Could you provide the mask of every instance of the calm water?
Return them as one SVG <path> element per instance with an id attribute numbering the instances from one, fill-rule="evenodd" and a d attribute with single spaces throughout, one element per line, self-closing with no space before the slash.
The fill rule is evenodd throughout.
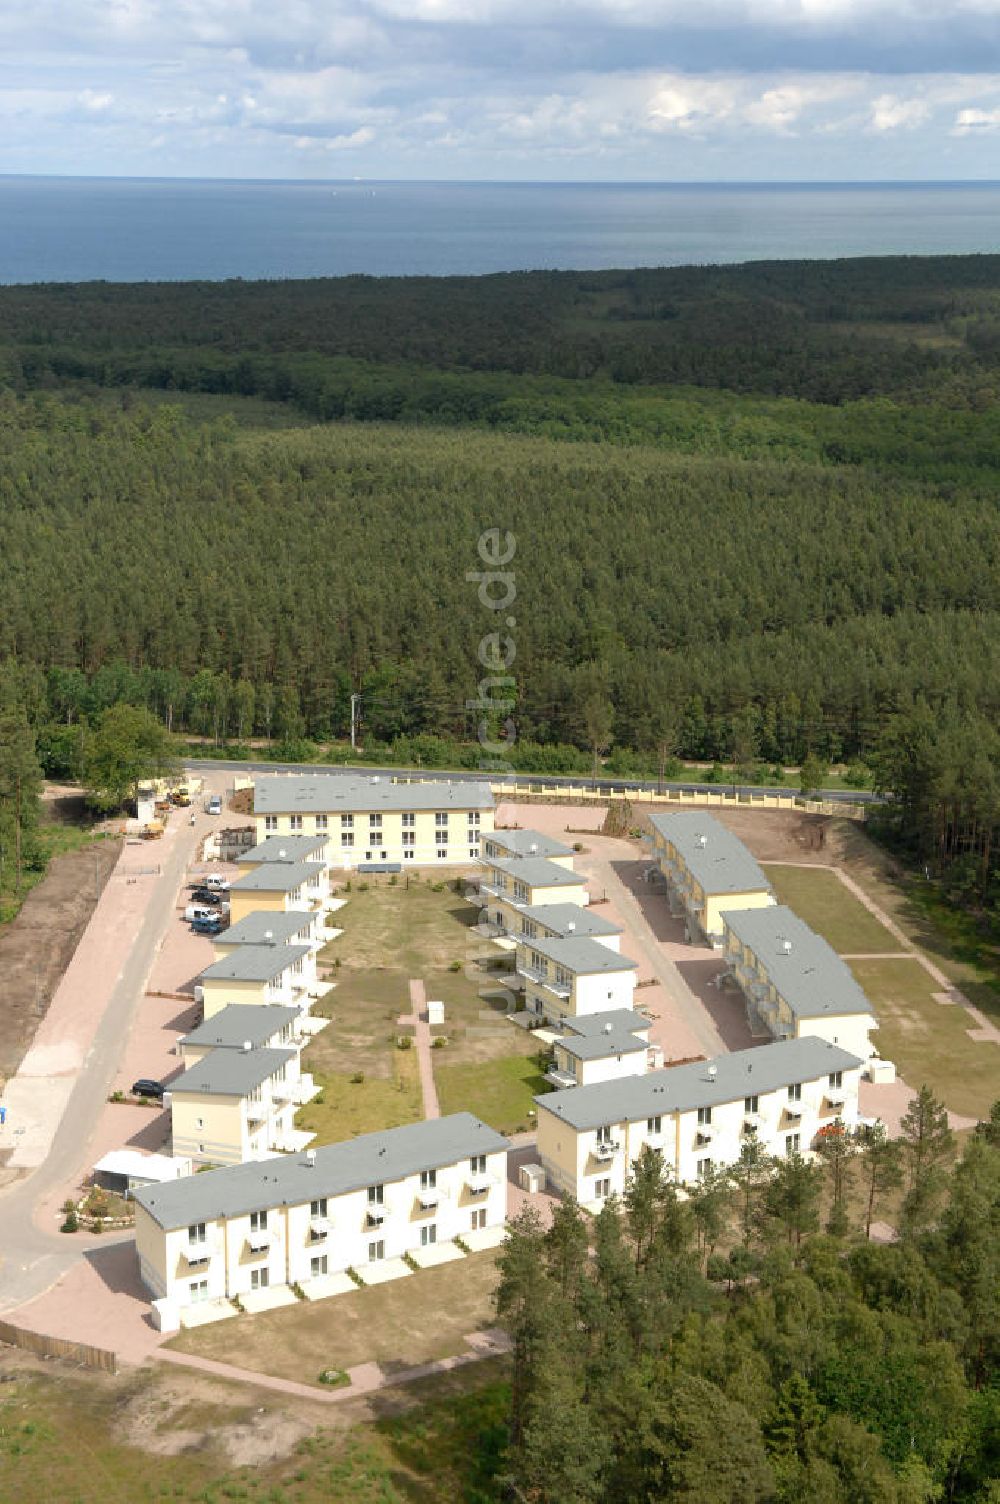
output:
<path id="1" fill-rule="evenodd" d="M 534 268 L 596 268 L 898 253 L 1000 251 L 1000 184 L 772 186 L 250 182 L 23 178 L 0 178 L 0 282 L 305 277 L 363 272 L 377 275 L 475 273 Z"/>

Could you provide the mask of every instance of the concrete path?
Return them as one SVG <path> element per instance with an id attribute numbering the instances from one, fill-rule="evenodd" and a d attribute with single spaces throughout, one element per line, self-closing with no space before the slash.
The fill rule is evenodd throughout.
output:
<path id="1" fill-rule="evenodd" d="M 64 1019 L 72 1019 L 72 1052 L 59 1057 L 60 1077 L 70 1088 L 50 1096 L 51 1117 L 45 1126 L 45 1152 L 28 1175 L 0 1192 L 0 1309 L 8 1311 L 43 1293 L 93 1246 L 91 1238 L 59 1236 L 52 1202 L 86 1167 L 89 1144 L 109 1091 L 161 939 L 174 914 L 175 898 L 199 839 L 213 825 L 209 817 L 199 814 L 193 827 L 179 820 L 154 847 L 125 845 L 119 865 L 121 869 L 159 864 L 159 875 L 135 878 L 112 874 L 59 989 L 65 1000 Z M 46 1049 L 49 1032 L 59 1033 L 58 1014 L 52 1017 L 40 1042 Z"/>
<path id="2" fill-rule="evenodd" d="M 399 1017 L 398 1024 L 406 1026 L 412 1025 L 414 1030 L 414 1046 L 417 1056 L 425 1119 L 437 1119 L 441 1115 L 433 1072 L 432 1057 L 432 1038 L 428 1021 L 425 988 L 422 980 L 410 979 L 409 986 L 412 1014 Z"/>
<path id="3" fill-rule="evenodd" d="M 448 1373 L 462 1367 L 509 1351 L 509 1340 L 500 1329 L 485 1329 L 465 1336 L 466 1352 L 392 1373 L 385 1372 L 377 1362 L 364 1363 L 346 1370 L 349 1384 L 339 1388 L 327 1390 L 166 1348 L 159 1348 L 154 1355 L 157 1359 L 237 1382 L 254 1385 L 284 1394 L 325 1404 L 335 1404 L 375 1393 L 385 1388 L 409 1384 L 431 1377 Z"/>

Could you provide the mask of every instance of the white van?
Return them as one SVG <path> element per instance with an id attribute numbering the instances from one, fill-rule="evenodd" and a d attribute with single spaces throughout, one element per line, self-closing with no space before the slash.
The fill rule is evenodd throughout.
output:
<path id="1" fill-rule="evenodd" d="M 203 886 L 210 890 L 220 892 L 225 892 L 229 890 L 230 886 L 230 880 L 221 874 L 217 873 L 209 873 L 202 881 Z"/>
<path id="2" fill-rule="evenodd" d="M 217 909 L 208 905 L 197 903 L 191 903 L 186 906 L 184 913 L 184 919 L 189 923 L 197 919 L 220 917 Z"/>

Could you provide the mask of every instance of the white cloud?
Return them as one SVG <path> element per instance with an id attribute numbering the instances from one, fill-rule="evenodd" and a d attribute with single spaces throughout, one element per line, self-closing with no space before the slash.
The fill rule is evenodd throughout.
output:
<path id="1" fill-rule="evenodd" d="M 978 132 L 991 132 L 1000 128 L 1000 107 L 989 110 L 977 108 L 968 108 L 959 111 L 956 117 L 953 129 L 953 134 L 962 135 Z"/>
<path id="2" fill-rule="evenodd" d="M 890 131 L 902 128 L 911 129 L 925 122 L 930 113 L 930 104 L 926 99 L 920 98 L 902 99 L 895 95 L 887 93 L 877 97 L 872 103 L 870 124 L 872 129 L 878 132 Z"/>

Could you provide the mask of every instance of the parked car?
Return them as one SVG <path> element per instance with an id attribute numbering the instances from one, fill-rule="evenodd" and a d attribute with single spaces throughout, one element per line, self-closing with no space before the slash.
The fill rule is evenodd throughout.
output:
<path id="1" fill-rule="evenodd" d="M 193 890 L 191 901 L 215 908 L 220 907 L 224 901 L 222 895 L 203 886 Z"/>
<path id="2" fill-rule="evenodd" d="M 206 805 L 206 812 L 210 815 L 221 815 L 222 811 L 222 804 L 220 796 L 213 795 L 208 798 Z"/>
<path id="3" fill-rule="evenodd" d="M 209 916 L 193 920 L 190 927 L 194 933 L 210 936 L 218 935 L 223 929 L 222 917 L 215 912 Z"/>
<path id="4" fill-rule="evenodd" d="M 230 880 L 221 873 L 210 873 L 204 879 L 203 886 L 210 890 L 222 893 L 228 891 L 230 887 Z"/>
<path id="5" fill-rule="evenodd" d="M 164 1095 L 164 1088 L 161 1083 L 150 1078 L 140 1078 L 133 1083 L 131 1089 L 131 1095 L 162 1100 Z"/>

